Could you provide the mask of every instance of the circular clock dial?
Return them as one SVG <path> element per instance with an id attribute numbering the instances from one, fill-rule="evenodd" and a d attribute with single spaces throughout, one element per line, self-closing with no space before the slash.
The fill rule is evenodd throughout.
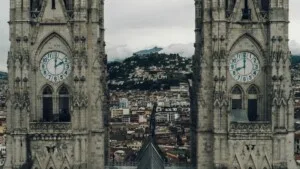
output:
<path id="1" fill-rule="evenodd" d="M 42 75 L 48 80 L 54 82 L 59 82 L 67 78 L 69 75 L 71 71 L 71 63 L 69 59 L 64 53 L 56 51 L 52 51 L 43 56 L 40 62 L 40 70 Z"/>
<path id="2" fill-rule="evenodd" d="M 248 82 L 253 80 L 257 76 L 260 71 L 260 66 L 258 58 L 253 54 L 249 52 L 239 52 L 241 53 L 237 53 L 230 61 L 229 66 L 229 70 L 231 75 L 236 81 L 243 82 Z"/>

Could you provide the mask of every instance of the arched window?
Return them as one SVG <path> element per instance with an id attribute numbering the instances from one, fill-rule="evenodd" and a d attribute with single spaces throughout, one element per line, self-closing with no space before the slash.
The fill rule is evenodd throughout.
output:
<path id="1" fill-rule="evenodd" d="M 244 8 L 242 9 L 243 13 L 242 15 L 242 19 L 249 20 L 251 20 L 251 9 L 249 7 L 248 0 L 244 0 Z"/>
<path id="2" fill-rule="evenodd" d="M 268 11 L 269 9 L 269 2 L 271 1 L 267 0 L 261 0 L 261 5 L 262 11 Z"/>
<path id="3" fill-rule="evenodd" d="M 43 0 L 30 0 L 30 7 L 31 17 L 34 18 L 38 17 L 39 14 L 41 10 Z"/>
<path id="4" fill-rule="evenodd" d="M 43 110 L 43 121 L 50 122 L 48 121 L 53 121 L 53 92 L 52 88 L 50 86 L 46 86 L 43 91 L 42 102 L 44 103 L 42 104 Z"/>
<path id="5" fill-rule="evenodd" d="M 236 0 L 226 0 L 225 2 L 226 10 L 228 11 L 232 11 L 235 6 L 236 2 Z"/>
<path id="6" fill-rule="evenodd" d="M 248 88 L 248 117 L 249 121 L 254 121 L 258 120 L 258 91 L 257 86 L 256 88 L 253 84 L 253 86 L 250 86 L 249 90 Z"/>
<path id="7" fill-rule="evenodd" d="M 52 9 L 56 9 L 56 2 L 55 1 L 57 0 L 52 0 Z"/>
<path id="8" fill-rule="evenodd" d="M 73 0 L 64 0 L 64 2 L 66 10 L 73 10 Z"/>
<path id="9" fill-rule="evenodd" d="M 241 121 L 248 121 L 245 110 L 243 108 L 243 91 L 241 87 L 239 86 L 234 86 L 231 93 L 232 95 L 231 105 L 232 113 L 232 121 L 236 121 L 234 122 Z"/>
<path id="10" fill-rule="evenodd" d="M 70 121 L 70 114 L 69 105 L 70 107 L 69 98 L 69 93 L 68 89 L 64 86 L 62 86 L 59 91 L 59 121 L 63 122 L 67 122 Z"/>
<path id="11" fill-rule="evenodd" d="M 43 0 L 30 0 L 30 7 L 31 11 L 40 11 L 41 9 Z"/>

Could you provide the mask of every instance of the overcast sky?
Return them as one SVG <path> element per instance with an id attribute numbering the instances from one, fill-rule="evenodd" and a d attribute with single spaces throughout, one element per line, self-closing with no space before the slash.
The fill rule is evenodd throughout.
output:
<path id="1" fill-rule="evenodd" d="M 105 15 L 106 39 L 107 45 L 106 50 L 110 60 L 131 56 L 132 53 L 146 48 L 150 48 L 156 46 L 163 47 L 165 53 L 179 53 L 184 56 L 190 56 L 193 54 L 194 32 L 194 0 L 105 0 Z M 7 53 L 9 48 L 8 34 L 9 6 L 9 0 L 1 0 L 0 11 L 0 35 L 1 39 L 0 44 L 0 70 L 6 70 Z M 290 22 L 290 45 L 291 49 L 294 54 L 300 54 L 300 17 L 299 12 L 300 4 L 300 0 L 290 0 Z"/>

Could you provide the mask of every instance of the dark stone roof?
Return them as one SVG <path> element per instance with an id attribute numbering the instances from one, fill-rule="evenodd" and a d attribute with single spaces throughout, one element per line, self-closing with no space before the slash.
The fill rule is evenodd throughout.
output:
<path id="1" fill-rule="evenodd" d="M 155 102 L 153 109 L 150 120 L 150 125 L 149 127 L 151 131 L 150 135 L 148 139 L 143 145 L 141 149 L 138 154 L 137 158 L 138 164 L 138 168 L 136 169 L 164 169 L 164 164 L 166 161 L 166 159 L 163 154 L 159 147 L 157 146 L 155 138 L 155 130 L 156 126 L 155 121 L 155 116 L 157 104 Z"/>
<path id="2" fill-rule="evenodd" d="M 154 140 L 149 137 L 149 140 L 146 142 L 145 143 L 139 152 L 137 158 L 138 164 L 138 168 L 136 169 L 164 169 L 165 158 L 163 154 L 159 148 L 156 144 Z"/>

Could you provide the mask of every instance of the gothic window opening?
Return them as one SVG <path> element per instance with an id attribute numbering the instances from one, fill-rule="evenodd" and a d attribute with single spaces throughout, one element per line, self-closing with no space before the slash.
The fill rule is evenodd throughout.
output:
<path id="1" fill-rule="evenodd" d="M 266 12 L 267 11 L 269 10 L 269 0 L 261 0 L 261 7 L 262 11 Z"/>
<path id="2" fill-rule="evenodd" d="M 245 20 L 251 20 L 251 10 L 248 5 L 248 0 L 244 0 L 244 8 L 242 10 L 242 19 Z"/>
<path id="3" fill-rule="evenodd" d="M 70 18 L 73 18 L 74 13 L 73 15 L 73 8 L 74 10 L 73 5 L 73 0 L 64 0 L 64 4 L 68 15 Z"/>
<path id="4" fill-rule="evenodd" d="M 255 86 L 251 86 L 248 91 L 248 117 L 249 121 L 257 121 L 258 119 L 258 99 L 257 94 L 258 96 L 258 91 L 256 87 Z"/>
<path id="5" fill-rule="evenodd" d="M 242 109 L 242 90 L 238 87 L 237 86 L 233 89 L 232 93 L 233 95 L 232 104 L 232 108 L 233 110 L 237 110 Z"/>
<path id="6" fill-rule="evenodd" d="M 39 14 L 41 10 L 42 6 L 43 0 L 30 0 L 30 9 L 31 17 L 34 18 L 38 17 Z"/>
<path id="7" fill-rule="evenodd" d="M 225 3 L 226 13 L 226 17 L 229 17 L 233 11 L 234 8 L 236 3 L 236 0 L 226 0 Z"/>
<path id="8" fill-rule="evenodd" d="M 239 86 L 235 86 L 232 90 L 232 98 L 231 103 L 232 121 L 236 121 L 234 122 L 241 121 L 248 121 L 247 117 L 244 110 L 243 109 L 243 91 L 241 87 Z"/>
<path id="9" fill-rule="evenodd" d="M 73 10 L 73 0 L 64 0 L 64 2 L 66 10 Z"/>
<path id="10" fill-rule="evenodd" d="M 232 11 L 234 9 L 236 2 L 236 0 L 226 0 L 225 2 L 225 6 L 227 11 Z"/>
<path id="11" fill-rule="evenodd" d="M 57 0 L 52 0 L 52 9 L 56 9 L 56 2 L 55 1 Z"/>
<path id="12" fill-rule="evenodd" d="M 43 99 L 42 97 L 43 106 L 42 104 L 43 110 L 43 121 L 48 122 L 52 121 L 53 119 L 53 91 L 51 87 L 49 86 L 48 86 L 44 88 L 43 93 Z"/>
<path id="13" fill-rule="evenodd" d="M 69 97 L 69 93 L 68 89 L 64 86 L 60 88 L 59 93 L 59 121 L 62 122 L 69 122 L 70 120 L 70 110 L 69 108 L 70 106 L 69 99 L 70 101 Z"/>

